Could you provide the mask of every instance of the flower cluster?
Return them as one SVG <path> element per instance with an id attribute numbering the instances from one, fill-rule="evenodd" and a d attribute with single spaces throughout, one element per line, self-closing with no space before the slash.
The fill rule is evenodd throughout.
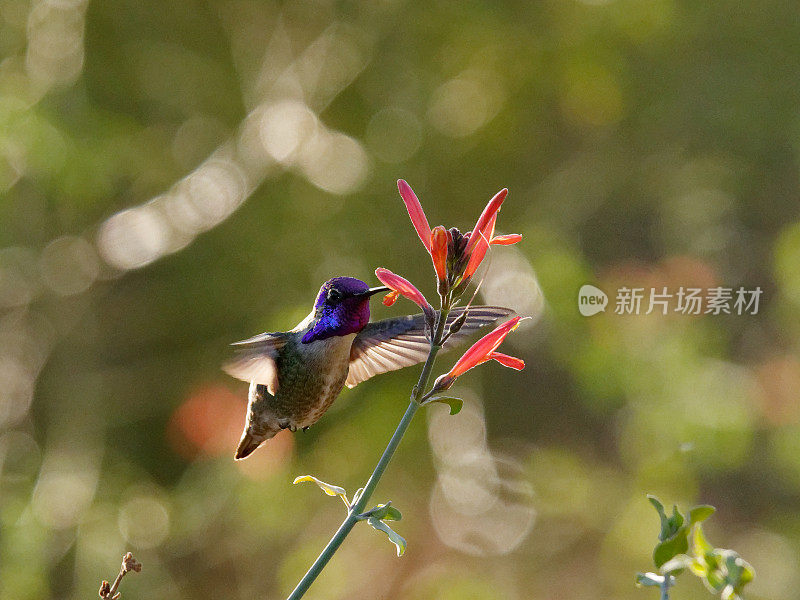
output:
<path id="1" fill-rule="evenodd" d="M 431 257 L 437 280 L 437 287 L 443 309 L 449 310 L 460 298 L 486 255 L 490 245 L 512 245 L 523 239 L 520 234 L 494 235 L 497 215 L 508 193 L 508 189 L 502 189 L 488 203 L 478 219 L 472 231 L 462 233 L 456 228 L 447 229 L 439 224 L 432 229 L 416 195 L 406 181 L 398 180 L 398 188 L 416 232 Z M 451 370 L 436 380 L 431 393 L 449 389 L 458 377 L 473 367 L 493 359 L 507 367 L 519 370 L 524 368 L 524 360 L 495 351 L 508 334 L 517 328 L 523 317 L 516 317 L 501 325 L 474 344 L 457 362 Z M 419 290 L 409 281 L 385 268 L 378 268 L 375 272 L 378 279 L 391 290 L 382 301 L 388 306 L 392 305 L 400 295 L 412 300 L 422 308 L 432 335 L 436 316 L 434 309 Z M 450 326 L 449 332 L 435 343 L 442 344 L 450 334 L 457 332 L 467 317 L 466 309 Z"/>
<path id="2" fill-rule="evenodd" d="M 518 234 L 494 236 L 497 215 L 508 193 L 507 189 L 500 190 L 489 202 L 480 216 L 473 230 L 462 234 L 457 228 L 447 229 L 440 225 L 431 229 L 423 209 L 415 193 L 405 180 L 398 180 L 398 188 L 412 222 L 420 239 L 431 257 L 437 275 L 439 295 L 445 297 L 451 290 L 456 298 L 464 291 L 483 260 L 490 245 L 510 245 L 519 242 L 523 237 Z"/>

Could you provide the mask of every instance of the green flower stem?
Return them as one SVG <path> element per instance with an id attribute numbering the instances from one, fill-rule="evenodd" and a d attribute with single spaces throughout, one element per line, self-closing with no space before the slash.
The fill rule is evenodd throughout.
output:
<path id="1" fill-rule="evenodd" d="M 661 593 L 660 600 L 669 600 L 670 575 L 669 573 L 664 574 L 664 579 L 660 587 Z"/>
<path id="2" fill-rule="evenodd" d="M 359 520 L 358 515 L 364 512 L 366 505 L 379 482 L 416 413 L 420 407 L 420 399 L 428 383 L 436 356 L 440 350 L 449 308 L 448 306 L 441 311 L 431 344 L 429 353 L 407 409 L 384 451 L 358 500 L 350 509 L 347 516 L 331 539 L 290 595 L 286 600 L 300 600 L 325 567 L 354 526 Z"/>

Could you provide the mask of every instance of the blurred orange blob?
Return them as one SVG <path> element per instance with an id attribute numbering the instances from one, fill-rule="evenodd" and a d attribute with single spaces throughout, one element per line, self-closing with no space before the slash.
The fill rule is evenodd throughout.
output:
<path id="1" fill-rule="evenodd" d="M 247 407 L 245 398 L 218 384 L 208 384 L 195 389 L 173 413 L 168 424 L 166 434 L 171 447 L 180 455 L 189 460 L 200 458 L 230 455 L 231 462 L 244 426 Z M 277 470 L 291 458 L 293 447 L 293 438 L 289 432 L 281 432 L 246 460 L 238 463 L 242 471 L 250 477 L 257 478 L 267 477 Z"/>
<path id="2" fill-rule="evenodd" d="M 773 425 L 785 425 L 794 424 L 800 421 L 800 362 L 796 356 L 778 356 L 770 359 L 758 367 L 756 372 L 760 393 L 758 394 L 759 406 L 764 418 Z"/>
<path id="3" fill-rule="evenodd" d="M 210 384 L 195 389 L 178 407 L 173 413 L 167 428 L 168 441 L 176 452 L 187 459 L 194 459 L 200 456 L 215 456 L 227 453 L 233 454 L 240 436 L 246 413 L 246 399 L 220 385 Z"/>
<path id="4" fill-rule="evenodd" d="M 719 276 L 712 265 L 700 258 L 684 255 L 679 255 L 666 258 L 662 264 L 662 268 L 665 272 L 666 278 L 664 284 L 673 289 L 681 287 L 691 287 L 705 289 L 720 285 Z"/>

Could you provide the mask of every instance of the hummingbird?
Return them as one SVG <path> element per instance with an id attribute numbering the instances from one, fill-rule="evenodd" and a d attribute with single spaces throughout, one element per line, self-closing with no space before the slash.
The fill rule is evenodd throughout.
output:
<path id="1" fill-rule="evenodd" d="M 322 284 L 310 314 L 290 331 L 263 333 L 233 344 L 236 356 L 222 368 L 231 376 L 250 383 L 245 427 L 235 455 L 237 461 L 245 458 L 282 429 L 305 430 L 321 418 L 345 386 L 351 388 L 375 375 L 420 363 L 427 358 L 429 349 L 425 314 L 410 315 L 370 322 L 369 300 L 373 294 L 390 291 L 386 286 L 372 287 L 357 278 L 335 277 Z M 468 310 L 464 324 L 447 339 L 444 350 L 455 345 L 476 329 L 512 314 L 513 310 L 492 306 L 454 308 L 447 317 L 450 324 Z"/>

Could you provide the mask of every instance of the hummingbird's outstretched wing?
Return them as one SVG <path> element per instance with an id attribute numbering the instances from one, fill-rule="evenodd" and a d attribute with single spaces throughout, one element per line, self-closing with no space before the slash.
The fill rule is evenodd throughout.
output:
<path id="1" fill-rule="evenodd" d="M 287 337 L 285 333 L 263 333 L 251 338 L 232 344 L 235 348 L 236 354 L 235 358 L 223 366 L 223 370 L 234 377 L 250 383 L 254 382 L 266 386 L 269 393 L 274 396 L 278 389 L 278 374 L 275 360 L 279 351 L 287 342 Z"/>
<path id="2" fill-rule="evenodd" d="M 423 362 L 427 357 L 429 350 L 429 343 L 425 335 L 425 321 L 423 314 L 404 316 L 369 323 L 355 338 L 351 349 L 349 373 L 345 384 L 351 388 L 375 375 L 395 370 Z M 449 349 L 463 341 L 472 332 L 501 318 L 512 315 L 514 311 L 506 308 L 491 306 L 474 306 L 469 308 L 466 321 L 459 331 L 451 336 L 445 344 L 443 350 Z M 463 313 L 464 307 L 452 309 L 446 323 L 451 323 Z"/>

